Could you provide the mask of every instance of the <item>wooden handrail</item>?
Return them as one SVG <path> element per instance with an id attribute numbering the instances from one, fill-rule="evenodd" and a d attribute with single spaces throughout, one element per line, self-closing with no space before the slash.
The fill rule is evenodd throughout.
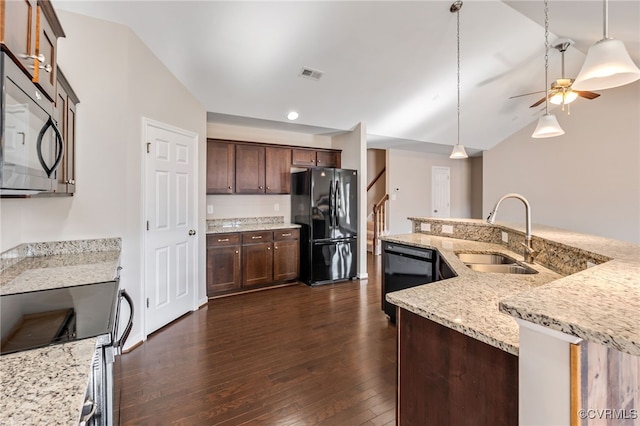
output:
<path id="1" fill-rule="evenodd" d="M 386 231 L 386 206 L 389 199 L 389 195 L 385 194 L 381 199 L 373 208 L 373 218 L 374 226 L 373 233 L 374 231 L 373 240 L 373 255 L 379 254 L 377 251 L 378 247 L 380 234 Z"/>
<path id="2" fill-rule="evenodd" d="M 377 175 L 368 185 L 367 188 L 367 193 L 373 186 L 381 177 L 386 171 L 386 167 L 384 167 Z"/>

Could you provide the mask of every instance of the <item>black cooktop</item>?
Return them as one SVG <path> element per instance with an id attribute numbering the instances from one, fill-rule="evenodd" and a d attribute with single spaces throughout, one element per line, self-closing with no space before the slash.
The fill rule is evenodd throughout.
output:
<path id="1" fill-rule="evenodd" d="M 98 283 L 4 295 L 0 296 L 0 324 L 1 328 L 0 351 L 1 355 L 107 334 L 112 334 L 114 326 L 115 308 L 117 301 L 118 281 L 110 281 Z"/>

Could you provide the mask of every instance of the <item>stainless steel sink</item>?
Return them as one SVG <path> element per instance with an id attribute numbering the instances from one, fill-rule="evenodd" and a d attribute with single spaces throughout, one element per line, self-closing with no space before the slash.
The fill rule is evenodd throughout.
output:
<path id="1" fill-rule="evenodd" d="M 465 265 L 474 271 L 483 272 L 505 273 L 510 274 L 534 274 L 539 273 L 535 270 L 515 263 L 513 264 L 483 264 L 469 263 Z"/>
<path id="2" fill-rule="evenodd" d="M 474 271 L 483 272 L 503 273 L 512 274 L 534 274 L 539 273 L 533 269 L 521 264 L 514 259 L 501 253 L 484 253 L 462 252 L 463 253 L 455 253 L 465 265 Z"/>
<path id="3" fill-rule="evenodd" d="M 498 253 L 468 253 L 457 253 L 457 255 L 463 263 L 480 264 L 513 264 L 517 261 L 505 255 Z"/>

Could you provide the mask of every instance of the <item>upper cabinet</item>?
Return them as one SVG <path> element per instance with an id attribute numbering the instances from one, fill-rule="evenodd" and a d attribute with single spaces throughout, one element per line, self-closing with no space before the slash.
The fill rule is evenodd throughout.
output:
<path id="1" fill-rule="evenodd" d="M 291 167 L 340 167 L 340 151 L 303 148 L 280 145 L 212 139 L 208 139 L 207 150 L 207 194 L 291 194 Z"/>
<path id="2" fill-rule="evenodd" d="M 207 194 L 226 194 L 235 192 L 235 144 L 227 141 L 212 140 L 208 140 L 207 145 Z"/>
<path id="3" fill-rule="evenodd" d="M 75 193 L 76 184 L 75 161 L 76 133 L 76 106 L 79 102 L 79 99 L 66 79 L 61 70 L 58 70 L 57 77 L 57 93 L 54 112 L 54 118 L 57 122 L 58 128 L 62 135 L 63 141 L 63 152 L 62 162 L 57 171 L 58 184 L 55 192 L 59 193 L 70 194 Z"/>
<path id="4" fill-rule="evenodd" d="M 328 167 L 339 168 L 341 165 L 341 158 L 340 151 L 330 150 L 321 150 L 311 149 L 298 148 L 293 149 L 292 158 L 292 165 L 299 167 Z"/>
<path id="5" fill-rule="evenodd" d="M 11 55 L 16 63 L 22 67 L 24 72 L 36 83 L 49 99 L 55 102 L 56 90 L 56 68 L 57 38 L 66 36 L 50 2 L 42 0 L 1 0 L 0 5 L 0 38 L 3 45 L 3 49 Z"/>

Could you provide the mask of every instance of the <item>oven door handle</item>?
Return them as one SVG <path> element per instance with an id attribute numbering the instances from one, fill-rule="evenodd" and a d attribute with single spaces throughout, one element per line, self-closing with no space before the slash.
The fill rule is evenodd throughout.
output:
<path id="1" fill-rule="evenodd" d="M 114 338 L 114 347 L 119 355 L 120 354 L 123 346 L 127 339 L 131 331 L 133 325 L 134 311 L 134 305 L 132 300 L 130 296 L 124 288 L 119 291 L 119 299 L 125 299 L 129 306 L 130 310 L 130 315 L 127 324 L 124 329 L 122 336 L 119 340 L 115 340 L 117 338 L 118 330 L 119 312 L 116 316 L 116 329 Z"/>
<path id="2" fill-rule="evenodd" d="M 38 136 L 36 149 L 39 162 L 46 173 L 47 177 L 51 177 L 60 164 L 62 160 L 64 152 L 64 146 L 61 134 L 51 115 L 40 131 Z M 42 141 L 45 134 L 49 127 L 51 127 L 55 135 L 55 140 L 57 145 L 56 149 L 57 155 L 53 165 L 50 169 L 44 160 L 42 153 Z"/>

